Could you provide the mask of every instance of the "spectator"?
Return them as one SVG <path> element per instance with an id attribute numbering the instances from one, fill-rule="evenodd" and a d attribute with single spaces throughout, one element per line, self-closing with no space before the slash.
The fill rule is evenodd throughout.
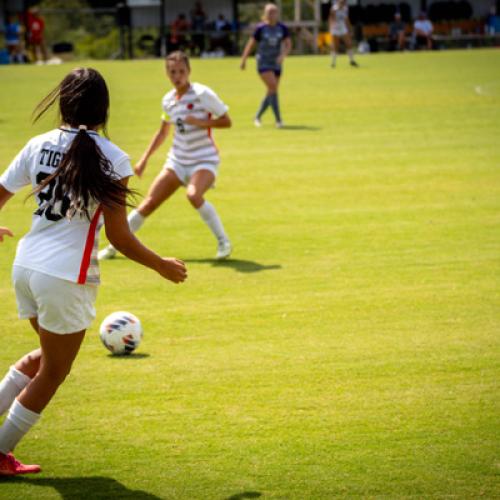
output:
<path id="1" fill-rule="evenodd" d="M 22 48 L 21 35 L 23 31 L 21 25 L 17 16 L 13 15 L 9 15 L 7 19 L 7 23 L 5 27 L 5 36 L 7 48 L 9 55 L 9 59 L 11 63 L 20 63 L 24 62 L 24 58 Z"/>
<path id="2" fill-rule="evenodd" d="M 215 32 L 211 35 L 211 50 L 214 51 L 221 49 L 223 50 L 225 54 L 232 54 L 232 47 L 230 38 L 228 34 L 231 30 L 231 26 L 223 14 L 220 14 L 214 24 L 214 28 Z"/>
<path id="3" fill-rule="evenodd" d="M 31 7 L 28 11 L 27 17 L 28 39 L 29 47 L 32 52 L 33 60 L 42 65 L 47 59 L 47 53 L 44 38 L 45 23 L 43 18 L 40 16 L 38 7 Z"/>
<path id="4" fill-rule="evenodd" d="M 196 48 L 199 54 L 203 53 L 205 46 L 205 37 L 206 21 L 207 17 L 202 5 L 201 2 L 197 1 L 191 13 L 191 28 L 193 32 L 192 39 L 193 44 Z"/>
<path id="5" fill-rule="evenodd" d="M 186 14 L 180 13 L 174 21 L 171 26 L 168 51 L 171 52 L 179 50 L 183 50 L 187 45 L 187 41 L 186 34 L 190 29 L 190 25 L 186 18 Z"/>
<path id="6" fill-rule="evenodd" d="M 486 19 L 485 29 L 485 33 L 489 35 L 494 35 L 500 33 L 500 16 L 497 15 L 497 10 L 495 6 L 491 6 L 489 13 Z"/>
<path id="7" fill-rule="evenodd" d="M 414 23 L 414 29 L 413 33 L 414 43 L 415 48 L 419 48 L 423 46 L 430 50 L 432 49 L 433 39 L 432 41 L 433 26 L 430 20 L 428 20 L 425 12 L 421 12 L 418 18 Z"/>
<path id="8" fill-rule="evenodd" d="M 389 50 L 393 51 L 398 50 L 403 51 L 405 48 L 405 25 L 399 12 L 395 12 L 394 19 L 389 28 Z"/>

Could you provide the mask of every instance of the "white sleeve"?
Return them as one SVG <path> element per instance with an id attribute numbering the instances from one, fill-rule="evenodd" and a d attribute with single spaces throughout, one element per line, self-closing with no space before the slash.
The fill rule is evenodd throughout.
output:
<path id="1" fill-rule="evenodd" d="M 206 88 L 201 95 L 200 99 L 204 108 L 217 118 L 225 114 L 230 108 L 219 98 L 215 92 L 208 88 Z"/>
<path id="2" fill-rule="evenodd" d="M 6 170 L 0 177 L 0 183 L 8 192 L 15 193 L 27 185 L 31 185 L 31 181 L 29 169 L 29 144 L 27 144 L 18 154 L 14 159 Z"/>
<path id="3" fill-rule="evenodd" d="M 130 161 L 129 156 L 124 156 L 118 160 L 113 166 L 114 177 L 118 180 L 128 177 L 133 176 L 134 174 Z"/>

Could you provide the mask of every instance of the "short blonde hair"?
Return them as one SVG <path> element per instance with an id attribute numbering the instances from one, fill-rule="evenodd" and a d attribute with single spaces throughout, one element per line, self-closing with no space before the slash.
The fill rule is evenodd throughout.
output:
<path id="1" fill-rule="evenodd" d="M 278 6 L 276 4 L 272 3 L 267 3 L 264 8 L 264 10 L 263 14 L 261 18 L 262 21 L 265 22 L 269 20 L 269 15 L 268 15 L 270 10 L 275 10 L 279 12 Z"/>
<path id="2" fill-rule="evenodd" d="M 167 55 L 166 59 L 166 63 L 171 62 L 183 62 L 190 71 L 190 63 L 187 54 L 182 51 L 175 51 Z"/>

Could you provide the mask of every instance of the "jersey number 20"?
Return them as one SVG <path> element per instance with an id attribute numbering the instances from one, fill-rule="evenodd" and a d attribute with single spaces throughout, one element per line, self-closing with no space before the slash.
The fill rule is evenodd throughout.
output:
<path id="1" fill-rule="evenodd" d="M 55 213 L 53 205 L 47 205 L 45 204 L 51 200 L 57 183 L 57 179 L 52 179 L 43 191 L 41 191 L 37 194 L 39 207 L 35 212 L 35 215 L 42 216 L 51 221 L 58 221 L 65 217 L 70 205 L 70 200 L 68 197 L 64 196 L 60 206 L 59 213 Z M 38 184 L 42 183 L 45 179 L 51 175 L 51 174 L 43 172 L 39 172 L 36 177 L 36 183 Z"/>

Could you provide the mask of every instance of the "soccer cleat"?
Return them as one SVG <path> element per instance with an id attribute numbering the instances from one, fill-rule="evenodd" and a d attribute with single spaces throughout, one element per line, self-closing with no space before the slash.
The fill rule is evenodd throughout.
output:
<path id="1" fill-rule="evenodd" d="M 255 117 L 254 122 L 255 127 L 260 128 L 262 125 L 262 123 L 260 119 Z"/>
<path id="2" fill-rule="evenodd" d="M 284 127 L 284 123 L 281 121 L 277 121 L 275 127 L 276 125 L 276 128 L 280 129 Z"/>
<path id="3" fill-rule="evenodd" d="M 228 240 L 223 240 L 218 243 L 217 253 L 216 254 L 216 258 L 217 260 L 221 260 L 225 259 L 229 257 L 232 251 L 232 247 L 230 241 Z"/>
<path id="4" fill-rule="evenodd" d="M 0 477 L 16 476 L 22 474 L 38 473 L 41 471 L 41 467 L 38 465 L 27 465 L 23 464 L 14 458 L 11 452 L 6 455 L 0 452 Z"/>
<path id="5" fill-rule="evenodd" d="M 358 63 L 355 60 L 351 60 L 350 63 L 351 66 L 355 67 L 359 67 Z"/>
<path id="6" fill-rule="evenodd" d="M 112 259 L 116 256 L 117 252 L 115 248 L 111 246 L 108 246 L 102 250 L 98 252 L 98 259 L 99 261 L 104 260 L 108 260 Z"/>

